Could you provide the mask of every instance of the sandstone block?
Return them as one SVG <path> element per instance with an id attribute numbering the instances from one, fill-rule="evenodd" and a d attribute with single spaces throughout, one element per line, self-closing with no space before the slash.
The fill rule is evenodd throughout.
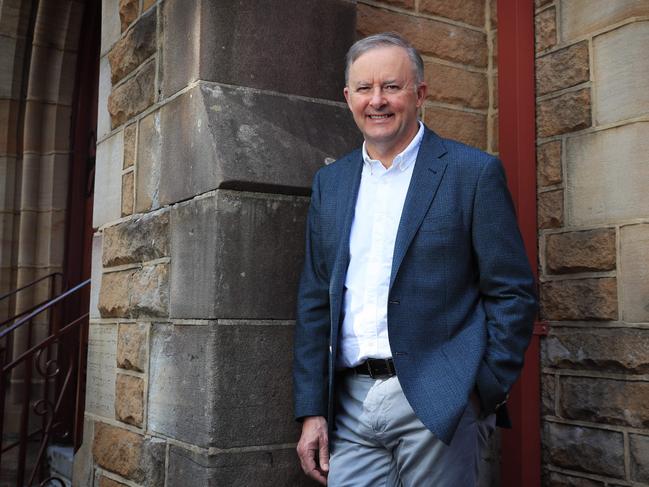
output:
<path id="1" fill-rule="evenodd" d="M 124 323 L 119 325 L 117 340 L 117 366 L 124 369 L 133 370 L 144 373 L 148 359 L 147 338 L 148 326 L 142 323 L 134 324 L 126 324 Z"/>
<path id="2" fill-rule="evenodd" d="M 586 478 L 570 476 L 568 476 L 555 472 L 548 472 L 547 480 L 549 485 L 553 487 L 605 487 L 604 483 Z"/>
<path id="3" fill-rule="evenodd" d="M 541 306 L 543 318 L 551 320 L 618 320 L 617 297 L 617 287 L 615 278 L 595 278 L 593 279 L 580 279 L 544 282 L 541 286 Z"/>
<path id="4" fill-rule="evenodd" d="M 112 73 L 111 80 L 114 85 L 140 65 L 156 51 L 156 11 L 153 9 L 143 15 L 129 32 L 113 46 L 108 55 Z M 138 2 L 134 0 L 123 0 L 119 3 L 129 3 L 134 4 L 135 8 L 138 9 Z"/>
<path id="5" fill-rule="evenodd" d="M 145 316 L 162 317 L 168 314 L 169 291 L 168 286 L 168 264 L 159 264 L 152 266 L 144 266 L 136 270 L 129 270 L 107 273 L 103 274 L 101 291 L 99 301 L 99 309 L 102 317 L 136 317 Z"/>
<path id="6" fill-rule="evenodd" d="M 364 4 L 359 4 L 357 10 L 357 32 L 360 38 L 380 32 L 391 31 L 398 32 L 409 40 L 422 54 L 460 63 L 483 67 L 487 67 L 487 48 L 486 35 L 480 32 L 433 20 L 419 17 L 414 17 L 374 7 Z M 472 2 L 447 2 L 451 7 Z"/>
<path id="7" fill-rule="evenodd" d="M 122 176 L 122 191 L 121 212 L 121 216 L 127 216 L 133 214 L 134 198 L 134 172 L 132 171 L 127 173 Z"/>
<path id="8" fill-rule="evenodd" d="M 645 218 L 649 207 L 649 193 L 646 189 L 646 183 L 649 179 L 649 122 L 639 122 L 590 134 L 568 138 L 566 147 L 567 215 L 568 222 L 572 225 L 588 225 L 634 218 Z"/>
<path id="9" fill-rule="evenodd" d="M 121 217 L 121 187 L 122 183 L 121 174 L 123 152 L 123 132 L 117 132 L 116 134 L 98 144 L 96 155 L 95 194 L 95 201 L 102 202 L 93 206 L 93 227 L 97 227 Z"/>
<path id="10" fill-rule="evenodd" d="M 629 435 L 630 445 L 631 469 L 631 477 L 634 481 L 639 482 L 649 483 L 649 436 L 631 434 Z"/>
<path id="11" fill-rule="evenodd" d="M 95 426 L 93 446 L 93 455 L 98 466 L 133 481 L 150 487 L 159 486 L 164 484 L 165 443 L 157 438 L 145 438 L 140 435 L 120 428 L 97 422 Z"/>
<path id="12" fill-rule="evenodd" d="M 115 354 L 117 330 L 117 325 L 102 324 L 100 325 L 90 324 L 89 329 L 86 387 L 85 411 L 96 415 L 110 418 L 114 417 L 115 387 Z"/>
<path id="13" fill-rule="evenodd" d="M 543 95 L 554 91 L 571 87 L 581 83 L 589 81 L 590 77 L 588 42 L 583 40 L 582 42 L 554 52 L 545 55 L 536 60 L 536 87 L 537 95 Z"/>
<path id="14" fill-rule="evenodd" d="M 550 463 L 559 467 L 618 478 L 624 478 L 624 446 L 622 433 L 583 427 L 545 422 L 543 428 L 543 455 L 544 463 Z"/>
<path id="15" fill-rule="evenodd" d="M 134 165 L 136 157 L 135 158 L 136 138 L 136 131 L 137 127 L 136 124 L 131 124 L 125 127 L 123 136 L 124 142 L 123 170 Z"/>
<path id="16" fill-rule="evenodd" d="M 557 41 L 556 10 L 553 6 L 539 13 L 535 17 L 535 48 L 537 52 L 546 50 L 556 45 Z"/>
<path id="17" fill-rule="evenodd" d="M 487 120 L 486 115 L 471 112 L 467 112 L 432 106 L 426 106 L 424 114 L 424 122 L 433 130 L 441 136 L 450 138 L 484 150 L 487 144 Z"/>
<path id="18" fill-rule="evenodd" d="M 571 232 L 546 235 L 546 264 L 547 272 L 554 274 L 595 271 L 602 271 L 615 270 L 616 262 L 616 242 L 615 229 L 608 229 Z"/>
<path id="19" fill-rule="evenodd" d="M 156 110 L 142 119 L 139 124 L 138 134 L 137 155 L 137 186 L 135 208 L 135 212 L 143 212 L 160 207 L 158 198 L 160 181 L 161 145 L 160 111 Z"/>
<path id="20" fill-rule="evenodd" d="M 435 63 L 427 63 L 425 66 L 425 80 L 428 86 L 428 98 L 432 100 L 446 103 L 455 104 L 471 108 L 487 108 L 489 104 L 488 86 L 486 74 L 474 72 L 467 70 Z"/>
<path id="21" fill-rule="evenodd" d="M 30 129 L 25 131 L 24 136 L 23 147 L 25 151 L 44 153 L 69 150 L 70 138 L 71 112 L 71 108 L 67 106 L 42 102 L 34 100 L 26 101 L 25 120 Z"/>
<path id="22" fill-rule="evenodd" d="M 563 226 L 564 218 L 564 213 L 563 190 L 555 190 L 538 194 L 538 206 L 537 210 L 538 225 L 539 229 L 556 228 Z"/>
<path id="23" fill-rule="evenodd" d="M 621 268 L 622 310 L 624 320 L 632 322 L 644 322 L 649 321 L 649 224 L 622 226 L 621 233 Z"/>
<path id="24" fill-rule="evenodd" d="M 169 210 L 162 210 L 154 213 L 149 213 L 114 226 L 107 227 L 104 232 L 103 266 L 108 267 L 127 264 L 143 262 L 169 256 Z"/>
<path id="25" fill-rule="evenodd" d="M 483 0 L 469 0 L 460 2 L 449 0 L 421 0 L 419 10 L 424 13 L 444 17 L 474 25 L 480 27 L 484 27 L 485 3 Z"/>
<path id="26" fill-rule="evenodd" d="M 555 376 L 550 374 L 541 374 L 541 415 L 556 415 L 555 406 Z"/>
<path id="27" fill-rule="evenodd" d="M 117 374 L 115 386 L 115 418 L 120 421 L 136 426 L 141 427 L 143 423 L 144 409 L 144 382 L 141 378 L 123 374 Z"/>
<path id="28" fill-rule="evenodd" d="M 543 100 L 537 103 L 537 133 L 538 137 L 546 137 L 576 131 L 591 126 L 591 108 L 590 89 L 583 89 L 578 91 L 568 92 L 553 98 Z"/>
<path id="29" fill-rule="evenodd" d="M 543 342 L 542 357 L 543 365 L 547 367 L 556 367 L 566 369 L 587 369 L 599 371 L 610 371 L 616 373 L 649 374 L 649 358 L 646 353 L 649 348 L 649 330 L 616 328 L 618 329 L 565 329 L 553 331 Z"/>
<path id="30" fill-rule="evenodd" d="M 568 41 L 631 17 L 649 15 L 649 4 L 643 0 L 624 0 L 612 2 L 605 0 L 571 0 L 562 2 L 561 8 L 562 40 Z"/>
<path id="31" fill-rule="evenodd" d="M 121 21 L 119 17 L 119 0 L 107 0 L 102 2 L 101 21 L 101 45 L 100 52 L 101 56 L 108 52 L 114 43 L 119 39 L 121 31 Z"/>
<path id="32" fill-rule="evenodd" d="M 98 308 L 102 317 L 128 317 L 129 299 L 128 286 L 134 272 L 133 270 L 127 270 L 102 274 L 101 285 Z"/>
<path id="33" fill-rule="evenodd" d="M 150 61 L 141 68 L 135 75 L 113 90 L 108 98 L 108 111 L 110 115 L 112 128 L 119 126 L 140 113 L 153 104 L 155 93 L 155 61 Z"/>
<path id="34" fill-rule="evenodd" d="M 646 399 L 649 393 L 649 382 L 615 380 L 586 377 L 568 377 L 561 378 L 560 383 L 561 392 L 560 399 L 561 417 L 585 421 L 628 426 L 639 428 L 647 428 L 649 424 L 649 403 Z"/>
<path id="35" fill-rule="evenodd" d="M 99 487 L 128 487 L 127 485 L 109 478 L 105 476 L 101 476 L 99 480 Z"/>
<path id="36" fill-rule="evenodd" d="M 537 183 L 541 187 L 560 184 L 562 180 L 561 153 L 561 141 L 553 141 L 537 146 Z"/>
<path id="37" fill-rule="evenodd" d="M 119 14 L 121 26 L 121 31 L 124 32 L 128 27 L 138 16 L 139 4 L 139 0 L 119 0 Z"/>

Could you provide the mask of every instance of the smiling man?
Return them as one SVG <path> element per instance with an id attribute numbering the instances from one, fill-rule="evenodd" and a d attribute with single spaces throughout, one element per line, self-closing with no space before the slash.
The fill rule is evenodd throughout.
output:
<path id="1" fill-rule="evenodd" d="M 294 362 L 295 415 L 302 423 L 302 434 L 297 448 L 303 470 L 309 476 L 329 486 L 399 486 L 472 487 L 477 484 L 480 456 L 495 422 L 508 423 L 504 402 L 521 369 L 536 310 L 534 287 L 501 164 L 496 158 L 476 149 L 437 136 L 418 120 L 418 111 L 426 97 L 422 59 L 415 49 L 398 34 L 386 33 L 365 38 L 352 46 L 347 56 L 345 98 L 365 141 L 362 147 L 319 171 L 314 180 L 308 221 L 305 263 L 299 290 Z"/>

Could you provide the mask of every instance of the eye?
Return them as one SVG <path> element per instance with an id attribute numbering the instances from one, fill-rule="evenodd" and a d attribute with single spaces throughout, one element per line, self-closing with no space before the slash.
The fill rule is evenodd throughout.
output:
<path id="1" fill-rule="evenodd" d="M 359 92 L 364 93 L 362 92 L 367 92 L 369 91 L 369 87 L 367 86 L 361 86 L 357 87 L 356 91 Z"/>
<path id="2" fill-rule="evenodd" d="M 385 90 L 389 92 L 395 92 L 399 90 L 400 88 L 398 85 L 394 84 L 390 84 L 385 86 Z"/>

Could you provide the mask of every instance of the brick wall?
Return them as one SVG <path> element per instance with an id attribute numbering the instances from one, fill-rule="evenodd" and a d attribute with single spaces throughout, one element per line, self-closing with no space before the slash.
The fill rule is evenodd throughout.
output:
<path id="1" fill-rule="evenodd" d="M 649 201 L 645 187 L 649 177 L 649 97 L 647 93 L 649 22 L 649 3 L 640 1 L 536 0 L 536 46 L 538 211 L 542 317 L 550 323 L 550 333 L 542 342 L 542 397 L 544 485 L 598 486 L 649 485 L 649 299 Z"/>

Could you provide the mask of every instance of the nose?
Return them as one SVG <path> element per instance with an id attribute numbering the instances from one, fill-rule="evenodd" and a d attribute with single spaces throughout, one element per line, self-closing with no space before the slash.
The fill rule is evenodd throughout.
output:
<path id="1" fill-rule="evenodd" d="M 375 86 L 372 90 L 370 102 L 371 107 L 376 109 L 380 108 L 385 105 L 385 101 L 382 88 L 379 86 Z"/>

